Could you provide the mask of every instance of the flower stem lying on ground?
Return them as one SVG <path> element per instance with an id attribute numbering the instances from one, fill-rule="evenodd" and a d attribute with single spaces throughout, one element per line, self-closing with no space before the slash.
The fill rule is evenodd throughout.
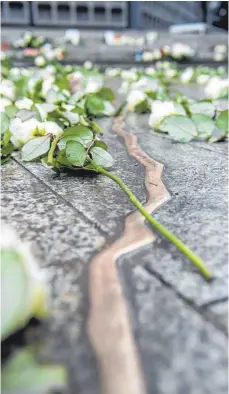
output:
<path id="1" fill-rule="evenodd" d="M 97 165 L 93 160 L 90 160 L 96 171 L 107 176 L 117 183 L 125 193 L 131 201 L 148 222 L 166 238 L 174 244 L 185 256 L 189 258 L 192 263 L 197 267 L 205 278 L 209 280 L 213 278 L 212 274 L 205 265 L 201 258 L 196 255 L 193 251 L 173 234 L 171 233 L 153 217 L 151 215 L 144 207 L 138 199 L 134 195 L 131 190 L 127 187 L 119 177 L 107 171 L 102 167 Z"/>

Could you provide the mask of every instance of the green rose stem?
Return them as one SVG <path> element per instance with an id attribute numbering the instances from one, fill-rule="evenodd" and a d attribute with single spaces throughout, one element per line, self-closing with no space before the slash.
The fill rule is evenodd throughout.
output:
<path id="1" fill-rule="evenodd" d="M 110 178 L 118 184 L 128 197 L 130 200 L 141 213 L 150 224 L 177 247 L 183 254 L 189 258 L 194 265 L 196 265 L 204 277 L 209 280 L 213 278 L 212 274 L 205 265 L 201 258 L 200 258 L 193 252 L 189 249 L 187 245 L 186 245 L 173 234 L 171 233 L 153 217 L 151 215 L 134 195 L 130 189 L 125 185 L 119 177 L 107 171 L 101 166 L 97 165 L 92 159 L 88 157 L 95 170 L 99 173 L 103 174 Z"/>
<path id="2" fill-rule="evenodd" d="M 56 135 L 51 144 L 51 146 L 49 150 L 47 164 L 51 166 L 53 163 L 53 161 L 54 157 L 53 157 L 57 144 L 63 133 L 63 131 L 61 132 L 60 133 Z"/>

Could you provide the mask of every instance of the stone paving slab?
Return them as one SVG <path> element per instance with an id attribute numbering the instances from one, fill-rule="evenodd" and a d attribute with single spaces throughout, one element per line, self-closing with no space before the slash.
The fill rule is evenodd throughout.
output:
<path id="1" fill-rule="evenodd" d="M 208 284 L 184 257 L 164 239 L 158 237 L 156 242 L 120 258 L 117 264 L 121 283 L 128 302 L 131 322 L 140 354 L 149 394 L 227 394 L 226 372 L 227 362 L 225 350 L 227 343 L 225 335 L 227 328 L 226 316 L 227 304 L 227 223 L 227 142 L 211 145 L 201 142 L 186 144 L 175 143 L 168 138 L 152 131 L 147 124 L 148 115 L 128 115 L 125 130 L 137 134 L 140 147 L 152 158 L 164 164 L 163 180 L 172 198 L 155 213 L 155 217 L 195 250 L 206 262 L 215 275 L 214 281 Z M 32 242 L 34 253 L 47 273 L 51 288 L 51 303 L 52 317 L 41 328 L 40 334 L 46 343 L 44 354 L 57 361 L 66 362 L 70 373 L 69 394 L 100 394 L 97 364 L 87 338 L 85 325 L 88 312 L 88 267 L 93 256 L 119 236 L 123 229 L 124 217 L 134 208 L 116 184 L 102 176 L 78 177 L 70 175 L 57 178 L 49 168 L 35 163 L 23 164 L 17 154 L 15 160 L 5 164 L 2 170 L 2 219 L 11 224 L 23 239 Z M 113 169 L 127 184 L 143 203 L 147 198 L 144 182 L 144 169 L 128 155 L 122 139 L 112 131 L 112 119 L 102 119 L 100 124 L 104 131 L 104 138 L 116 161 Z"/>
<path id="2" fill-rule="evenodd" d="M 140 265 L 131 267 L 128 260 L 124 259 L 119 265 L 120 273 L 124 278 L 126 295 L 130 302 L 130 310 L 132 311 L 134 332 L 141 356 L 149 394 L 223 394 L 227 392 L 227 358 L 226 353 L 227 341 L 223 334 L 211 324 L 206 322 L 199 313 L 183 303 L 181 299 L 177 298 L 172 289 L 164 285 L 160 280 L 149 273 Z"/>
<path id="3" fill-rule="evenodd" d="M 11 162 L 5 164 L 2 170 L 2 194 L 1 198 L 2 214 L 2 220 L 14 228 L 23 241 L 29 242 L 33 253 L 46 273 L 50 291 L 51 298 L 50 302 L 51 318 L 41 326 L 38 337 L 41 342 L 46 342 L 42 354 L 55 362 L 65 363 L 68 367 L 70 382 L 70 394 L 99 394 L 98 374 L 95 360 L 85 332 L 85 323 L 88 312 L 87 287 L 88 265 L 94 254 L 98 253 L 105 244 L 105 239 L 91 224 L 70 206 L 64 200 L 26 170 L 12 160 Z"/>

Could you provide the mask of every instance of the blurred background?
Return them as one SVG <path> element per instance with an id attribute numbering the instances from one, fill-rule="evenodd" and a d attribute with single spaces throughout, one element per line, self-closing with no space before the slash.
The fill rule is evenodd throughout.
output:
<path id="1" fill-rule="evenodd" d="M 212 1 L 147 1 L 71 1 L 1 1 L 1 21 L 2 25 L 34 26 L 44 26 L 49 28 L 53 26 L 66 27 L 93 28 L 108 29 L 106 28 L 124 29 L 128 28 L 135 29 L 166 29 L 170 26 L 175 24 L 194 23 L 205 23 L 212 27 L 216 27 L 222 29 L 228 29 L 228 2 Z"/>

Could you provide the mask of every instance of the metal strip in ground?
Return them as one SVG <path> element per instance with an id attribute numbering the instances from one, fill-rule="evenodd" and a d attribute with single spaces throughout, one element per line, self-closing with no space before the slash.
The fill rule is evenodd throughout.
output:
<path id="1" fill-rule="evenodd" d="M 128 314 L 127 304 L 122 290 L 116 267 L 116 261 L 122 255 L 154 241 L 156 237 L 150 229 L 144 225 L 144 218 L 137 210 L 126 217 L 124 231 L 121 237 L 109 247 L 97 255 L 92 261 L 90 266 L 89 277 L 90 309 L 88 321 L 88 335 L 97 357 L 100 369 L 101 393 L 106 394 L 145 394 L 146 390 L 137 349 L 135 343 Z M 163 165 L 150 158 L 138 145 L 136 136 L 122 130 L 122 121 L 123 119 L 122 114 L 114 121 L 114 131 L 119 135 L 123 137 L 129 154 L 145 167 L 146 172 L 145 179 L 146 188 L 149 196 L 145 206 L 151 213 L 170 198 L 169 194 L 161 179 L 163 169 Z"/>

